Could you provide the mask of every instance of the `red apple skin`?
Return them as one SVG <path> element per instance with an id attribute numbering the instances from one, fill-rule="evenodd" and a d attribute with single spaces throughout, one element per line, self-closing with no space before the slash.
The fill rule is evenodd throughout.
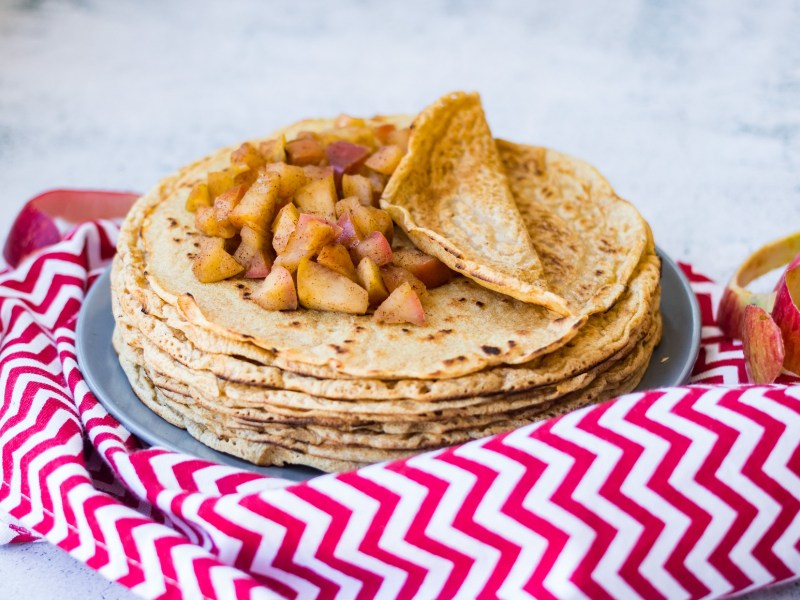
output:
<path id="1" fill-rule="evenodd" d="M 337 141 L 330 144 L 326 147 L 326 154 L 329 165 L 333 167 L 335 172 L 339 176 L 344 173 L 352 174 L 357 171 L 370 154 L 370 150 L 363 146 L 349 142 L 343 141 Z"/>
<path id="2" fill-rule="evenodd" d="M 372 259 L 379 267 L 391 263 L 393 255 L 390 244 L 384 235 L 380 232 L 374 231 L 354 247 L 350 249 L 354 264 L 358 264 L 363 258 L 368 257 Z"/>
<path id="3" fill-rule="evenodd" d="M 387 299 L 382 302 L 374 314 L 374 319 L 378 322 L 390 324 L 413 323 L 411 324 L 422 325 L 425 323 L 425 313 L 420 300 L 410 284 L 406 282 L 394 290 Z"/>
<path id="4" fill-rule="evenodd" d="M 772 318 L 781 332 L 785 354 L 783 361 L 783 366 L 786 370 L 796 374 L 800 374 L 800 312 L 796 301 L 800 296 L 800 266 L 794 266 L 786 271 L 779 285 L 772 314 Z"/>
<path id="5" fill-rule="evenodd" d="M 263 249 L 255 253 L 251 259 L 244 274 L 244 278 L 262 279 L 267 277 L 271 270 L 273 260 Z"/>
<path id="6" fill-rule="evenodd" d="M 447 283 L 453 278 L 454 273 L 443 263 L 437 259 L 415 248 L 403 248 L 398 250 L 394 253 L 393 260 L 395 264 L 408 270 L 421 281 L 425 284 L 426 288 L 431 289 L 438 287 Z"/>
<path id="7" fill-rule="evenodd" d="M 781 330 L 769 314 L 763 308 L 753 305 L 748 305 L 744 311 L 742 337 L 746 368 L 748 376 L 751 382 L 757 384 L 771 384 L 780 375 L 785 356 L 783 339 Z"/>
<path id="8" fill-rule="evenodd" d="M 351 211 L 347 211 L 338 219 L 337 226 L 342 229 L 337 238 L 337 242 L 348 248 L 354 248 L 363 239 L 363 235 L 353 221 Z"/>

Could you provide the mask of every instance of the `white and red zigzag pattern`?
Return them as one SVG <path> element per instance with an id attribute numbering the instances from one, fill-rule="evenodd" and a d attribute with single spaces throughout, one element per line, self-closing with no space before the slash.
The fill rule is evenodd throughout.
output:
<path id="1" fill-rule="evenodd" d="M 800 577 L 800 385 L 722 387 L 707 384 L 739 384 L 744 376 L 740 346 L 721 337 L 711 315 L 718 287 L 686 267 L 704 310 L 704 344 L 692 386 L 634 394 L 557 419 L 446 450 L 293 485 L 158 449 L 143 450 L 98 404 L 78 372 L 73 345 L 75 318 L 88 284 L 112 255 L 116 228 L 107 222 L 81 224 L 66 240 L 0 276 L 0 502 L 0 514 L 16 525 L 0 528 L 0 543 L 44 538 L 144 597 L 189 598 L 433 598 L 470 597 L 603 598 L 712 597 Z"/>

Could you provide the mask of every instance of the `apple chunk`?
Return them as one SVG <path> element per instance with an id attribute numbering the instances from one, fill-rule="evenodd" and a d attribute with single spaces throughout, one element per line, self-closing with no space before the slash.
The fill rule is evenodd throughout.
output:
<path id="1" fill-rule="evenodd" d="M 207 183 L 199 182 L 193 186 L 187 199 L 185 207 L 190 212 L 195 212 L 197 208 L 202 206 L 209 207 L 213 205 L 209 192 Z"/>
<path id="2" fill-rule="evenodd" d="M 393 263 L 406 269 L 425 284 L 426 288 L 430 289 L 435 288 L 449 282 L 453 276 L 453 272 L 443 263 L 437 259 L 415 248 L 401 248 L 394 252 Z"/>
<path id="3" fill-rule="evenodd" d="M 333 177 L 330 176 L 323 179 L 314 180 L 303 187 L 296 192 L 294 201 L 300 211 L 311 214 L 330 221 L 335 221 L 335 205 L 337 201 L 336 189 Z"/>
<path id="4" fill-rule="evenodd" d="M 296 227 L 292 233 L 284 249 L 278 256 L 274 264 L 286 268 L 291 272 L 295 271 L 303 258 L 312 257 L 324 246 L 334 241 L 337 235 L 333 225 L 311 215 L 301 214 Z"/>
<path id="5" fill-rule="evenodd" d="M 350 255 L 345 247 L 340 244 L 331 244 L 326 246 L 321 249 L 317 258 L 317 263 L 348 277 L 350 279 L 357 282 L 356 270 Z"/>
<path id="6" fill-rule="evenodd" d="M 205 283 L 220 281 L 241 273 L 244 269 L 225 249 L 225 240 L 217 237 L 202 237 L 200 241 L 200 248 L 192 263 L 192 271 L 200 282 Z"/>
<path id="7" fill-rule="evenodd" d="M 382 279 L 388 290 L 392 292 L 405 283 L 409 283 L 421 299 L 427 294 L 427 290 L 424 284 L 408 270 L 391 264 L 387 264 L 381 268 Z"/>
<path id="8" fill-rule="evenodd" d="M 248 226 L 244 226 L 240 231 L 241 241 L 233 257 L 246 269 L 244 276 L 248 278 L 264 279 L 270 272 L 273 261 L 273 257 L 269 243 L 269 234 L 265 232 L 252 228 Z"/>
<path id="9" fill-rule="evenodd" d="M 333 167 L 336 174 L 339 175 L 346 173 L 350 174 L 356 171 L 367 158 L 370 154 L 370 149 L 364 146 L 345 141 L 334 141 L 327 146 L 325 150 L 329 165 Z"/>
<path id="10" fill-rule="evenodd" d="M 800 312 L 797 302 L 800 297 L 800 266 L 790 266 L 779 283 L 772 314 L 774 321 L 781 332 L 785 353 L 783 365 L 786 370 L 796 374 L 800 374 Z"/>
<path id="11" fill-rule="evenodd" d="M 252 294 L 251 299 L 264 309 L 275 311 L 293 310 L 297 309 L 298 303 L 297 294 L 291 273 L 283 267 L 275 267 Z"/>
<path id="12" fill-rule="evenodd" d="M 350 250 L 356 263 L 366 257 L 370 258 L 379 266 L 391 263 L 393 254 L 389 242 L 382 233 L 375 230 Z"/>
<path id="13" fill-rule="evenodd" d="M 234 226 L 240 229 L 246 226 L 256 230 L 268 230 L 273 220 L 276 210 L 280 185 L 280 179 L 278 175 L 273 173 L 263 173 L 250 187 L 244 194 L 242 198 L 230 213 L 229 220 Z"/>
<path id="14" fill-rule="evenodd" d="M 304 137 L 306 138 L 296 139 L 286 144 L 285 150 L 289 164 L 300 166 L 309 165 L 316 165 L 325 159 L 325 151 L 323 145 L 316 139 L 312 137 Z"/>
<path id="15" fill-rule="evenodd" d="M 340 216 L 337 225 L 341 231 L 337 238 L 337 242 L 342 244 L 348 248 L 353 248 L 363 239 L 363 235 L 353 220 L 351 211 L 347 210 Z"/>
<path id="16" fill-rule="evenodd" d="M 781 330 L 773 320 L 769 313 L 762 308 L 754 305 L 748 305 L 744 311 L 742 338 L 746 369 L 751 382 L 758 384 L 766 384 L 774 382 L 782 370 L 784 359 L 784 341 L 781 335 Z"/>
<path id="17" fill-rule="evenodd" d="M 353 196 L 358 198 L 360 204 L 367 206 L 372 205 L 373 199 L 373 194 L 372 185 L 369 179 L 361 175 L 353 175 L 345 174 L 342 178 L 342 193 L 343 197 L 349 197 Z"/>
<path id="18" fill-rule="evenodd" d="M 393 291 L 385 301 L 383 301 L 374 314 L 375 321 L 391 324 L 410 323 L 418 325 L 424 324 L 425 320 L 425 313 L 419 298 L 410 284 L 406 282 Z"/>
<path id="19" fill-rule="evenodd" d="M 375 231 L 380 231 L 391 244 L 393 238 L 393 223 L 391 217 L 386 211 L 370 206 L 358 206 L 351 211 L 353 220 L 361 233 L 366 236 Z"/>
<path id="20" fill-rule="evenodd" d="M 280 185 L 278 195 L 282 198 L 290 198 L 302 187 L 309 183 L 310 179 L 306 174 L 304 168 L 287 164 L 282 162 L 276 163 L 269 163 L 261 170 L 265 172 L 274 173 L 280 177 Z"/>
<path id="21" fill-rule="evenodd" d="M 267 163 L 285 163 L 286 159 L 285 145 L 286 143 L 284 134 L 278 138 L 265 141 L 259 145 L 259 152 Z"/>
<path id="22" fill-rule="evenodd" d="M 353 314 L 365 314 L 368 308 L 369 302 L 367 291 L 362 288 L 347 277 L 328 268 L 313 262 L 308 258 L 303 258 L 298 266 L 297 277 L 297 291 L 300 304 L 306 308 L 319 310 L 343 312 Z"/>
<path id="23" fill-rule="evenodd" d="M 231 154 L 230 161 L 232 165 L 244 165 L 251 169 L 255 170 L 264 165 L 265 161 L 263 156 L 261 154 L 253 145 L 248 142 L 244 142 L 235 150 Z"/>
<path id="24" fill-rule="evenodd" d="M 218 230 L 218 236 L 226 238 L 231 238 L 235 236 L 237 232 L 237 227 L 231 222 L 230 218 L 231 214 L 240 201 L 244 194 L 246 189 L 244 185 L 237 185 L 227 190 L 215 198 L 214 203 L 214 215 L 217 222 Z"/>
<path id="25" fill-rule="evenodd" d="M 295 229 L 299 220 L 300 213 L 293 203 L 289 203 L 282 207 L 278 213 L 272 225 L 273 238 L 272 243 L 274 250 L 279 254 L 284 251 L 291 235 Z"/>
<path id="26" fill-rule="evenodd" d="M 368 158 L 364 164 L 369 168 L 385 175 L 390 175 L 394 172 L 404 155 L 404 151 L 396 145 L 383 146 Z"/>
<path id="27" fill-rule="evenodd" d="M 358 281 L 363 288 L 367 290 L 370 305 L 377 305 L 381 303 L 388 297 L 389 293 L 384 284 L 381 276 L 381 272 L 379 268 L 371 258 L 365 257 L 359 263 L 357 269 Z"/>

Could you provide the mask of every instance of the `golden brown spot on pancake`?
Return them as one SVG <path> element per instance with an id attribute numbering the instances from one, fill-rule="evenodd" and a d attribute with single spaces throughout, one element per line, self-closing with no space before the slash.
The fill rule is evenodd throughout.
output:
<path id="1" fill-rule="evenodd" d="M 531 331 L 522 329 L 523 330 L 516 330 L 515 333 L 520 336 L 526 336 L 530 335 L 530 332 Z"/>
<path id="2" fill-rule="evenodd" d="M 365 329 L 364 327 L 360 325 L 356 325 L 355 327 L 355 331 L 360 333 L 364 331 L 365 331 Z"/>
<path id="3" fill-rule="evenodd" d="M 336 344 L 330 344 L 329 346 L 334 349 L 334 351 L 338 354 L 346 354 L 350 351 L 349 350 L 340 346 Z"/>
<path id="4" fill-rule="evenodd" d="M 404 333 L 408 333 L 411 331 L 407 328 L 404 327 L 400 330 Z"/>
<path id="5" fill-rule="evenodd" d="M 441 333 L 445 335 L 452 333 L 453 333 L 453 329 L 441 329 L 440 332 Z"/>
<path id="6" fill-rule="evenodd" d="M 516 347 L 517 343 L 515 342 L 517 341 L 511 340 L 508 341 L 508 345 L 511 349 L 512 348 Z"/>
<path id="7" fill-rule="evenodd" d="M 489 355 L 497 355 L 500 353 L 500 349 L 496 347 L 487 345 L 483 345 L 484 346 L 481 346 L 483 352 Z"/>
<path id="8" fill-rule="evenodd" d="M 168 217 L 169 227 L 171 228 L 176 227 L 178 224 L 177 220 L 171 217 L 169 219 Z"/>
<path id="9" fill-rule="evenodd" d="M 235 286 L 239 289 L 244 289 L 245 287 L 245 285 L 241 283 L 239 283 Z"/>
<path id="10" fill-rule="evenodd" d="M 342 341 L 346 344 L 354 343 L 354 340 L 352 339 L 346 339 Z"/>
<path id="11" fill-rule="evenodd" d="M 200 247 L 200 243 L 198 242 L 194 242 L 193 244 L 193 248 L 194 247 L 199 249 Z"/>
<path id="12" fill-rule="evenodd" d="M 290 326 L 294 327 L 298 327 L 301 326 L 301 322 L 296 320 L 291 322 L 290 321 Z"/>
<path id="13" fill-rule="evenodd" d="M 478 308 L 483 308 L 485 305 L 485 303 L 481 301 L 476 301 L 476 306 L 480 307 Z"/>
<path id="14" fill-rule="evenodd" d="M 183 240 L 182 239 L 177 237 L 173 237 L 172 240 L 177 243 L 179 243 Z"/>

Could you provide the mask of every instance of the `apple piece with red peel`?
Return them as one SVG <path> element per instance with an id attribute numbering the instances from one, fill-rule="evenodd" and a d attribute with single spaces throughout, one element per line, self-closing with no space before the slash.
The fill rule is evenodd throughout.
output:
<path id="1" fill-rule="evenodd" d="M 323 146 L 317 139 L 310 137 L 305 137 L 288 142 L 285 146 L 286 155 L 289 163 L 293 165 L 303 166 L 308 165 L 317 165 L 325 159 L 325 151 Z"/>
<path id="2" fill-rule="evenodd" d="M 341 216 L 337 222 L 337 226 L 341 229 L 341 233 L 337 236 L 337 242 L 348 248 L 352 248 L 358 245 L 364 236 L 359 229 L 353 220 L 351 211 L 345 211 Z"/>
<path id="3" fill-rule="evenodd" d="M 354 247 L 350 251 L 355 263 L 360 262 L 363 258 L 368 257 L 372 259 L 378 266 L 386 265 L 392 261 L 393 254 L 390 243 L 380 231 L 375 231 L 370 234 Z"/>
<path id="4" fill-rule="evenodd" d="M 390 137 L 391 134 L 396 131 L 396 125 L 387 123 L 373 127 L 375 136 L 381 144 L 386 145 L 391 144 Z"/>
<path id="5" fill-rule="evenodd" d="M 363 288 L 367 290 L 370 305 L 373 306 L 380 304 L 389 296 L 389 292 L 386 288 L 383 282 L 380 269 L 371 258 L 365 257 L 359 263 L 357 269 L 358 281 Z"/>
<path id="6" fill-rule="evenodd" d="M 317 263 L 348 277 L 355 282 L 358 282 L 355 266 L 346 248 L 340 244 L 330 244 L 322 248 L 317 257 Z"/>
<path id="7" fill-rule="evenodd" d="M 192 270 L 197 279 L 202 283 L 209 283 L 223 280 L 241 273 L 244 269 L 225 249 L 225 240 L 217 237 L 202 237 L 200 241 L 200 248 L 192 263 Z"/>
<path id="8" fill-rule="evenodd" d="M 744 309 L 747 305 L 754 304 L 768 311 L 772 310 L 775 294 L 751 292 L 745 288 L 749 283 L 769 272 L 795 260 L 800 250 L 800 231 L 788 236 L 768 243 L 749 256 L 739 267 L 724 292 L 717 313 L 717 323 L 725 335 L 738 340 L 741 336 Z"/>
<path id="9" fill-rule="evenodd" d="M 426 288 L 431 289 L 438 287 L 452 280 L 454 273 L 443 263 L 437 259 L 423 252 L 416 248 L 401 248 L 394 252 L 393 263 L 408 270 L 421 281 L 425 284 Z"/>
<path id="10" fill-rule="evenodd" d="M 332 225 L 318 218 L 305 214 L 301 214 L 296 227 L 290 236 L 286 246 L 273 263 L 277 266 L 281 266 L 292 272 L 296 271 L 302 259 L 315 256 L 322 247 L 334 241 L 337 235 Z"/>
<path id="11" fill-rule="evenodd" d="M 241 241 L 234 254 L 234 258 L 246 269 L 243 277 L 263 279 L 269 274 L 273 261 L 273 257 L 269 241 L 268 233 L 245 226 L 240 232 Z"/>
<path id="12" fill-rule="evenodd" d="M 295 310 L 298 306 L 298 301 L 297 294 L 291 273 L 286 269 L 282 267 L 274 267 L 264 280 L 251 295 L 251 299 L 264 309 L 275 311 Z"/>
<path id="13" fill-rule="evenodd" d="M 313 262 L 308 258 L 303 258 L 300 262 L 297 272 L 297 291 L 300 304 L 306 308 L 320 310 L 342 312 L 352 314 L 362 314 L 366 313 L 369 303 L 367 291 L 362 288 L 347 277 L 328 268 Z"/>
<path id="14" fill-rule="evenodd" d="M 409 271 L 401 267 L 392 264 L 388 264 L 381 267 L 382 280 L 389 292 L 392 292 L 404 283 L 409 283 L 420 298 L 424 298 L 427 293 L 427 289 L 424 284 Z"/>
<path id="15" fill-rule="evenodd" d="M 393 238 L 394 228 L 392 219 L 388 212 L 371 206 L 358 206 L 351 211 L 353 220 L 361 233 L 366 236 L 375 231 L 380 231 L 391 244 Z"/>
<path id="16" fill-rule="evenodd" d="M 774 382 L 781 372 L 785 354 L 781 330 L 766 310 L 754 305 L 748 305 L 744 311 L 742 338 L 746 369 L 750 382 L 757 384 L 768 384 Z"/>
<path id="17" fill-rule="evenodd" d="M 370 149 L 364 146 L 345 141 L 336 141 L 329 144 L 325 150 L 329 165 L 333 167 L 336 174 L 340 176 L 345 173 L 350 174 L 356 172 L 364 162 L 370 154 Z"/>
<path id="18" fill-rule="evenodd" d="M 393 324 L 410 323 L 417 325 L 421 325 L 425 323 L 425 313 L 420 300 L 410 283 L 405 282 L 391 293 L 387 299 L 383 301 L 374 313 L 374 319 L 381 323 Z"/>
<path id="19" fill-rule="evenodd" d="M 780 283 L 772 312 L 772 318 L 781 332 L 785 351 L 785 356 L 783 360 L 783 368 L 795 374 L 800 374 L 800 310 L 797 303 L 800 298 L 800 266 L 794 266 L 786 271 Z"/>

